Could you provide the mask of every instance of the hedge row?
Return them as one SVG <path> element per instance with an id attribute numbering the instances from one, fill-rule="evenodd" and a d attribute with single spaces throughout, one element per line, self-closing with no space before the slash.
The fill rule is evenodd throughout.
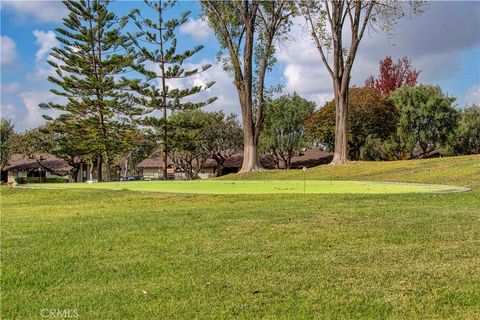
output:
<path id="1" fill-rule="evenodd" d="M 42 183 L 69 183 L 68 178 L 56 177 L 41 178 L 35 177 L 15 177 L 15 181 L 17 184 L 21 184 Z"/>

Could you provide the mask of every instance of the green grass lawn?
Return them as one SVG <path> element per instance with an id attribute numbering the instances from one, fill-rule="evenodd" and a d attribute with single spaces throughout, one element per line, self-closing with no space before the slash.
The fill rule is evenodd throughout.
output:
<path id="1" fill-rule="evenodd" d="M 480 312 L 480 155 L 406 162 L 354 163 L 338 167 L 324 166 L 306 171 L 309 179 L 398 181 L 465 186 L 472 188 L 472 192 L 450 193 L 334 194 L 213 194 L 173 194 L 120 190 L 78 189 L 58 190 L 1 188 L 2 319 L 41 319 L 41 309 L 77 310 L 79 319 L 143 319 L 240 318 L 397 319 L 479 319 Z M 299 180 L 304 172 L 292 170 L 267 172 L 243 176 L 229 176 L 225 179 Z"/>
<path id="2" fill-rule="evenodd" d="M 361 181 L 293 180 L 197 180 L 195 181 L 142 181 L 122 182 L 94 183 L 90 184 L 86 183 L 70 184 L 66 183 L 50 184 L 37 184 L 27 185 L 26 188 L 77 189 L 103 189 L 181 193 L 218 194 L 264 194 L 287 193 L 314 193 L 318 194 L 333 193 L 363 193 L 367 194 L 384 193 L 442 193 L 466 191 L 470 189 L 462 187 L 433 184 L 394 183 L 374 181 Z"/>

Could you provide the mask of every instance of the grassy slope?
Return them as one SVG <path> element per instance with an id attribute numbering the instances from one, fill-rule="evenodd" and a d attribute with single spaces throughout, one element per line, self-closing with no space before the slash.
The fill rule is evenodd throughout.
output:
<path id="1" fill-rule="evenodd" d="M 375 167 L 380 165 L 386 180 L 448 183 L 473 187 L 475 191 L 455 194 L 363 195 L 173 195 L 101 190 L 34 190 L 2 188 L 2 318 L 36 319 L 43 308 L 78 309 L 79 319 L 224 318 L 351 318 L 404 319 L 449 318 L 476 319 L 480 317 L 480 271 L 478 266 L 480 241 L 479 156 L 404 163 L 352 164 L 354 178 L 379 179 L 380 175 Z M 261 177 L 289 178 L 302 172 L 264 172 Z M 427 166 L 439 166 L 441 172 L 423 173 Z M 325 177 L 324 167 L 310 170 L 318 177 Z M 336 167 L 336 178 L 346 176 L 343 167 Z M 456 163 L 456 167 L 445 166 L 446 161 Z M 454 171 L 457 177 L 446 177 Z M 403 173 L 395 173 L 395 165 Z"/>
<path id="2" fill-rule="evenodd" d="M 473 155 L 471 156 L 438 158 L 434 159 L 401 161 L 379 162 L 354 162 L 344 165 L 335 167 L 324 165 L 309 169 L 305 175 L 307 179 L 315 179 L 326 180 L 330 179 L 339 180 L 370 180 L 387 181 L 410 182 L 419 182 L 455 185 L 459 185 L 471 187 L 480 187 L 480 155 Z M 220 178 L 223 179 L 250 179 L 254 180 L 261 179 L 303 179 L 303 170 L 272 170 L 267 172 L 238 175 L 228 175 Z"/>

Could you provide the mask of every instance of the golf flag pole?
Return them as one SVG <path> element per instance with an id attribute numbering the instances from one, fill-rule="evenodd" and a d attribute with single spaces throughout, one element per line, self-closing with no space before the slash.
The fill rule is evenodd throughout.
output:
<path id="1" fill-rule="evenodd" d="M 303 166 L 304 178 L 304 195 L 306 192 L 306 168 L 307 170 L 306 166 Z"/>

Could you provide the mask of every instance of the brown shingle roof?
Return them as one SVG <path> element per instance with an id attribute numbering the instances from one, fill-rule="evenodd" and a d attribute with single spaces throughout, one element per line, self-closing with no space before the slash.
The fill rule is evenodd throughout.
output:
<path id="1" fill-rule="evenodd" d="M 333 153 L 322 151 L 318 149 L 308 149 L 294 156 L 291 161 L 291 168 L 301 168 L 304 166 L 311 167 L 330 162 L 333 157 Z M 224 167 L 229 168 L 241 168 L 243 161 L 243 152 L 239 152 L 226 159 L 225 162 Z M 275 168 L 275 165 L 266 159 L 263 158 L 259 161 L 264 168 L 271 169 Z"/>
<path id="2" fill-rule="evenodd" d="M 316 166 L 327 163 L 331 162 L 334 153 L 322 151 L 318 149 L 308 149 L 294 156 L 291 161 L 291 169 L 298 168 L 302 168 L 303 166 L 310 167 Z"/>
<path id="3" fill-rule="evenodd" d="M 154 152 L 148 157 L 143 160 L 139 163 L 137 165 L 138 168 L 163 168 L 164 159 L 163 155 L 158 152 Z M 173 161 L 168 156 L 167 161 L 167 166 L 173 166 Z"/>
<path id="4" fill-rule="evenodd" d="M 322 151 L 318 149 L 308 149 L 292 157 L 291 168 L 302 168 L 303 166 L 310 167 L 316 166 L 322 164 L 329 163 L 333 157 L 333 153 Z M 147 158 L 141 161 L 137 166 L 139 168 L 163 168 L 163 155 L 157 152 L 154 152 Z M 238 152 L 226 159 L 224 165 L 225 168 L 241 168 L 243 161 L 243 152 Z M 269 169 L 275 168 L 275 165 L 265 158 L 261 158 L 260 162 L 263 167 Z M 215 167 L 217 165 L 214 159 L 207 159 L 204 168 Z M 168 157 L 168 165 L 174 166 L 173 161 Z"/>
<path id="5" fill-rule="evenodd" d="M 30 158 L 25 155 L 21 154 L 13 154 L 10 158 L 8 164 L 4 169 L 5 171 L 16 170 L 36 170 L 40 168 L 48 169 L 49 171 L 57 173 L 67 173 L 73 168 L 64 160 L 54 155 L 46 153 L 35 155 L 35 158 Z M 37 162 L 40 161 L 41 165 Z"/>
<path id="6" fill-rule="evenodd" d="M 143 160 L 138 164 L 137 165 L 138 168 L 163 168 L 164 160 L 163 154 L 161 154 L 158 152 L 154 152 L 147 158 Z M 205 165 L 204 163 L 204 168 L 215 167 L 217 162 L 213 159 L 207 159 Z M 174 162 L 168 156 L 167 161 L 167 166 L 174 166 Z M 194 164 L 195 166 L 195 162 L 194 160 Z"/>

